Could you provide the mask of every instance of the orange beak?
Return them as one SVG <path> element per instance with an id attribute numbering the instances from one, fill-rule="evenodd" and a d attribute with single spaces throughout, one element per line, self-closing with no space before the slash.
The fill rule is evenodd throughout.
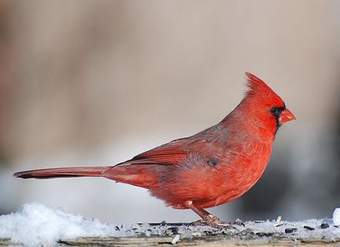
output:
<path id="1" fill-rule="evenodd" d="M 287 109 L 283 111 L 280 116 L 279 120 L 280 124 L 282 124 L 296 119 L 295 115 Z"/>

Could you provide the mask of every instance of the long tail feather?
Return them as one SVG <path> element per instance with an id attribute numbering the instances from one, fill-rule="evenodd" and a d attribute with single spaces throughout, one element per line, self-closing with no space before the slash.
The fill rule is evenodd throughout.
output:
<path id="1" fill-rule="evenodd" d="M 27 179 L 28 178 L 46 179 L 50 178 L 67 177 L 101 177 L 105 171 L 112 167 L 106 166 L 102 166 L 104 167 L 71 167 L 57 168 L 41 169 L 24 171 L 15 173 L 14 175 L 15 177 Z"/>

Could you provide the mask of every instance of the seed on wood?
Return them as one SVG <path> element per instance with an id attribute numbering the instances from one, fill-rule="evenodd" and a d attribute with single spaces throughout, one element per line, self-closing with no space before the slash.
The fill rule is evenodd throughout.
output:
<path id="1" fill-rule="evenodd" d="M 310 230 L 314 230 L 316 229 L 312 227 L 305 225 L 307 226 L 304 226 L 305 229 Z"/>
<path id="2" fill-rule="evenodd" d="M 297 231 L 297 228 L 286 228 L 285 231 L 285 233 L 289 234 L 287 233 L 293 233 L 293 232 Z"/>
<path id="3" fill-rule="evenodd" d="M 325 229 L 329 227 L 329 224 L 325 223 L 322 223 L 320 226 L 321 229 Z"/>
<path id="4" fill-rule="evenodd" d="M 172 234 L 177 235 L 178 233 L 178 227 L 170 227 L 166 229 L 172 233 Z"/>
<path id="5" fill-rule="evenodd" d="M 270 237 L 274 235 L 274 233 L 270 232 L 265 233 L 267 232 L 259 232 L 255 234 L 260 237 Z"/>

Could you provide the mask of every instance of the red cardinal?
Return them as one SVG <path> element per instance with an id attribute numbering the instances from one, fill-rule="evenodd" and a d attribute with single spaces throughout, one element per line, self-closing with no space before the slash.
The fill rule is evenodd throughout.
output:
<path id="1" fill-rule="evenodd" d="M 37 178 L 41 179 L 61 177 L 102 177 L 148 189 L 152 195 L 165 201 L 167 205 L 177 209 L 191 209 L 200 216 L 205 223 L 215 226 L 221 224 L 220 219 L 203 209 L 226 203 L 240 197 L 252 187 L 263 174 L 271 155 L 273 142 L 278 129 L 283 124 L 296 118 L 289 110 L 281 98 L 263 81 L 252 74 L 246 73 L 249 88 L 247 94 L 236 108 L 219 123 L 190 137 L 175 140 L 140 154 L 129 160 L 113 166 L 91 167 L 69 167 L 34 170 L 15 173 L 15 177 L 26 178 Z"/>

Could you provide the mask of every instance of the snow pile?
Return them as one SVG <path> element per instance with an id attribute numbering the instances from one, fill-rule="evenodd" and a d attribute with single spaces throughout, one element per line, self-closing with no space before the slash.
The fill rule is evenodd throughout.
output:
<path id="1" fill-rule="evenodd" d="M 339 226 L 340 226 L 340 208 L 336 208 L 333 213 L 333 219 L 334 225 Z"/>
<path id="2" fill-rule="evenodd" d="M 101 236 L 113 234 L 112 227 L 101 223 L 97 220 L 93 219 L 88 219 L 81 216 L 76 216 L 66 213 L 59 209 L 50 209 L 43 205 L 35 203 L 30 204 L 25 204 L 20 212 L 0 216 L 0 238 L 8 238 L 17 243 L 22 243 L 26 246 L 37 246 L 39 245 L 50 246 L 60 239 L 66 239 L 75 238 L 81 236 Z"/>
<path id="3" fill-rule="evenodd" d="M 205 236 L 218 236 L 236 241 L 250 240 L 255 241 L 266 241 L 282 239 L 297 241 L 312 241 L 330 243 L 328 242 L 340 241 L 340 227 L 338 227 L 340 218 L 340 209 L 336 209 L 333 215 L 333 219 L 312 219 L 303 221 L 291 222 L 285 221 L 280 217 L 275 221 L 251 221 L 243 222 L 239 219 L 233 223 L 227 224 L 225 228 L 212 228 L 208 226 L 197 226 L 187 223 L 139 223 L 131 226 L 115 225 L 108 225 L 101 223 L 97 220 L 69 214 L 59 209 L 52 209 L 40 204 L 33 203 L 24 205 L 21 211 L 7 215 L 0 216 L 0 239 L 10 239 L 12 243 L 20 243 L 26 246 L 54 246 L 59 240 L 75 242 L 73 240 L 82 237 L 116 237 L 139 236 L 148 237 L 152 236 L 165 237 L 171 237 L 172 241 L 168 242 L 174 244 L 185 239 L 193 239 Z"/>

